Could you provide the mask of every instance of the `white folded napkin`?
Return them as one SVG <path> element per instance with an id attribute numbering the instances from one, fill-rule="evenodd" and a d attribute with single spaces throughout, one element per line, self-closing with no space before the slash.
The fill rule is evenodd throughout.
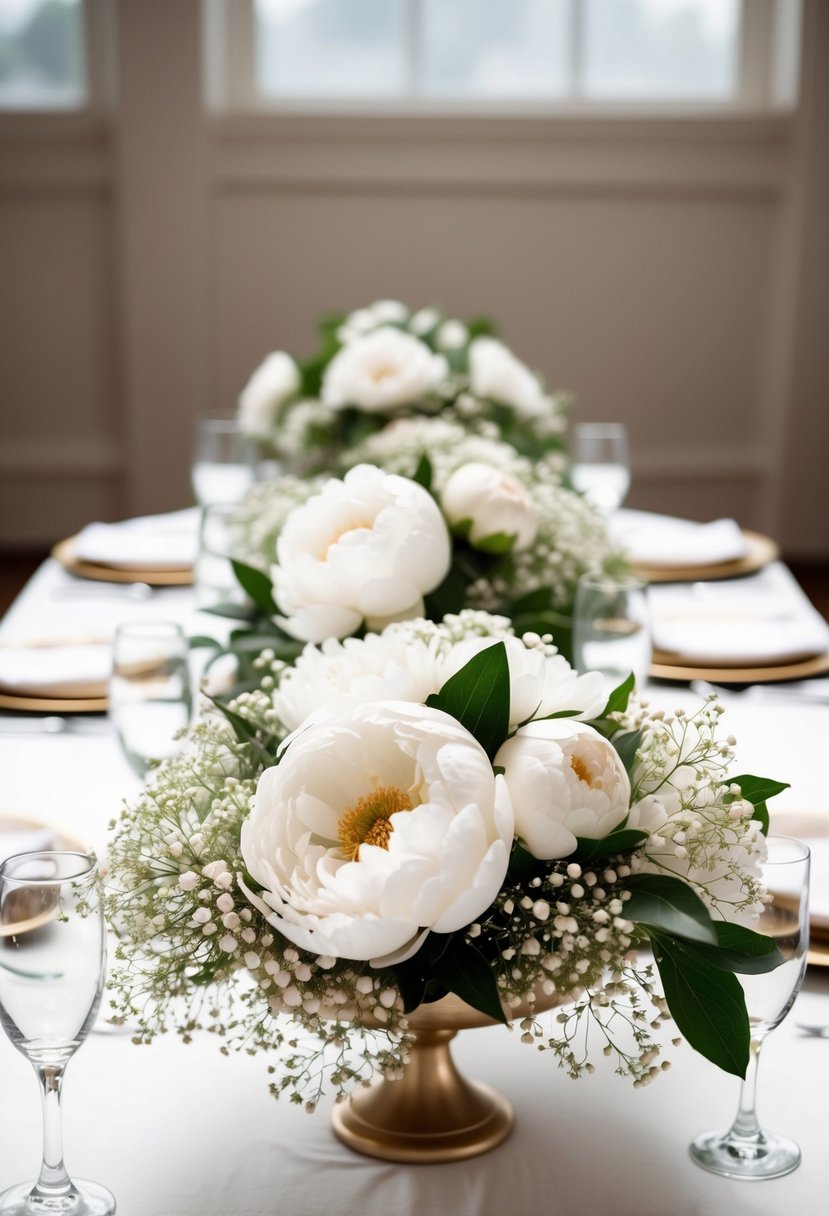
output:
<path id="1" fill-rule="evenodd" d="M 16 821 L 11 820 L 8 827 L 0 820 L 0 862 L 18 853 L 53 849 L 56 843 L 55 834 L 51 828 L 34 826 L 25 826 L 21 820 L 18 827 Z"/>
<path id="2" fill-rule="evenodd" d="M 653 621 L 652 631 L 654 648 L 689 662 L 711 666 L 735 666 L 768 665 L 821 655 L 829 651 L 829 625 L 813 607 L 787 569 L 778 562 L 751 578 L 681 585 L 652 586 L 649 591 Z"/>
<path id="3" fill-rule="evenodd" d="M 678 567 L 723 563 L 743 557 L 746 551 L 745 537 L 734 519 L 719 519 L 709 523 L 700 523 L 679 518 L 636 510 L 622 509 L 610 517 L 609 526 L 612 537 L 628 554 L 633 561 L 652 566 Z"/>
<path id="4" fill-rule="evenodd" d="M 21 695 L 67 697 L 81 697 L 104 696 L 111 668 L 111 643 L 107 641 L 91 642 L 63 642 L 36 644 L 22 643 L 0 647 L 0 688 Z"/>
<path id="5" fill-rule="evenodd" d="M 198 543 L 199 513 L 197 507 L 162 515 L 139 517 L 112 524 L 92 523 L 83 528 L 74 538 L 73 547 L 74 555 L 80 560 L 124 568 L 160 570 L 187 568 L 195 563 Z"/>
<path id="6" fill-rule="evenodd" d="M 809 848 L 811 853 L 810 878 L 810 922 L 817 928 L 829 931 L 829 813 L 803 812 L 796 810 L 772 810 L 772 831 L 777 834 L 801 839 Z"/>

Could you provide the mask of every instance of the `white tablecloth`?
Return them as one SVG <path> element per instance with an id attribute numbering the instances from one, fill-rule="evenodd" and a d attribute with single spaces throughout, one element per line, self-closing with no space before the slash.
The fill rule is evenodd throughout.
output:
<path id="1" fill-rule="evenodd" d="M 709 1176 L 689 1160 L 686 1146 L 695 1133 L 731 1122 L 739 1085 L 683 1046 L 670 1052 L 673 1068 L 642 1091 L 616 1076 L 596 1049 L 597 1074 L 574 1083 L 556 1069 L 555 1062 L 501 1028 L 463 1032 L 454 1053 L 465 1076 L 492 1084 L 514 1102 L 517 1128 L 505 1145 L 485 1156 L 454 1165 L 409 1167 L 372 1161 L 349 1152 L 332 1135 L 324 1108 L 313 1115 L 269 1096 L 265 1059 L 222 1055 L 209 1035 L 186 1047 L 170 1037 L 140 1049 L 122 1035 L 92 1035 L 69 1066 L 65 1102 L 66 1161 L 71 1172 L 98 1179 L 115 1191 L 122 1216 L 471 1216 L 613 1213 L 617 1216 L 784 1216 L 826 1216 L 829 1179 L 826 1129 L 829 1123 L 829 1042 L 803 1037 L 795 1021 L 829 1021 L 829 974 L 811 973 L 793 1011 L 765 1044 L 760 1071 L 759 1109 L 762 1122 L 797 1139 L 803 1150 L 803 1166 L 787 1178 L 756 1185 Z M 55 822 L 104 847 L 108 823 L 124 797 L 135 795 L 136 783 L 109 733 L 44 736 L 0 732 L 1 809 Z M 739 743 L 740 769 L 791 780 L 792 788 L 779 798 L 778 824 L 785 829 L 786 809 L 826 809 L 825 761 L 829 706 L 755 705 L 735 698 L 727 720 Z M 76 602 L 51 599 L 65 577 L 53 563 L 46 563 L 0 627 L 0 641 L 23 637 L 27 628 L 54 635 L 81 620 L 102 627 L 133 615 L 173 616 L 204 631 L 210 618 L 194 618 L 189 591 L 166 592 L 143 604 L 106 598 Z M 38 1091 L 30 1065 L 0 1035 L 0 1188 L 37 1173 L 40 1138 Z M 668 708 L 695 700 L 686 690 L 653 690 L 652 699 Z"/>

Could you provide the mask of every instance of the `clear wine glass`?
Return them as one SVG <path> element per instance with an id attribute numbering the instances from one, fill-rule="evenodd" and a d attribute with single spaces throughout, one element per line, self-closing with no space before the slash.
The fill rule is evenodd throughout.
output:
<path id="1" fill-rule="evenodd" d="M 81 852 L 38 851 L 14 855 L 0 865 L 0 1024 L 16 1049 L 30 1060 L 40 1081 L 43 1113 L 43 1160 L 38 1180 L 16 1185 L 0 1195 L 1 1216 L 30 1216 L 59 1213 L 69 1216 L 109 1216 L 117 1208 L 112 1193 L 96 1182 L 69 1179 L 63 1160 L 60 1096 L 65 1067 L 90 1030 L 100 1001 L 105 971 L 106 939 L 95 857 Z"/>
<path id="2" fill-rule="evenodd" d="M 175 753 L 182 746 L 178 734 L 189 725 L 192 705 L 191 682 L 188 661 L 188 645 L 181 626 L 172 621 L 136 621 L 122 623 L 115 632 L 113 643 L 113 663 L 108 692 L 109 710 L 120 743 L 129 764 L 141 779 L 149 769 Z"/>
<path id="3" fill-rule="evenodd" d="M 241 432 L 234 420 L 204 417 L 197 420 L 195 433 L 192 478 L 193 489 L 198 505 L 205 507 L 211 504 L 237 502 L 243 498 L 255 481 L 256 450 L 249 438 Z"/>
<path id="4" fill-rule="evenodd" d="M 573 426 L 571 434 L 571 479 L 573 487 L 604 515 L 609 515 L 621 505 L 627 494 L 630 484 L 628 440 L 626 426 L 618 423 L 586 423 Z"/>
<path id="5" fill-rule="evenodd" d="M 580 672 L 600 671 L 618 682 L 633 672 L 637 686 L 641 690 L 648 675 L 652 652 L 650 612 L 647 595 L 647 583 L 635 577 L 584 576 L 580 581 L 575 595 L 573 625 L 573 663 Z"/>
<path id="6" fill-rule="evenodd" d="M 809 935 L 808 904 L 810 858 L 809 848 L 800 841 L 774 836 L 768 838 L 768 857 L 763 866 L 763 878 L 769 897 L 755 929 L 774 938 L 786 961 L 775 970 L 764 974 L 738 976 L 744 990 L 751 1028 L 751 1052 L 746 1077 L 742 1084 L 737 1114 L 730 1129 L 701 1134 L 690 1144 L 690 1154 L 697 1163 L 710 1171 L 729 1177 L 745 1179 L 769 1179 L 783 1176 L 797 1168 L 801 1159 L 800 1149 L 794 1141 L 761 1128 L 756 1113 L 756 1088 L 760 1049 L 766 1037 L 784 1018 L 793 1004 L 801 985 L 806 967 Z"/>

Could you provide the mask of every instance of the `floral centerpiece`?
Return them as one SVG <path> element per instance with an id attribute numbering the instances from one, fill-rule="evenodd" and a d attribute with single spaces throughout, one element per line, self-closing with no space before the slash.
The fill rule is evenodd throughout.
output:
<path id="1" fill-rule="evenodd" d="M 296 640 L 316 642 L 380 628 L 393 620 L 424 615 L 435 620 L 468 607 L 508 615 L 518 630 L 553 634 L 560 649 L 568 653 L 571 606 L 580 576 L 625 572 L 628 564 L 610 540 L 602 519 L 580 496 L 562 486 L 546 462 L 533 462 L 499 439 L 467 435 L 459 424 L 433 419 L 413 419 L 396 423 L 342 456 L 348 471 L 342 479 L 282 477 L 256 486 L 239 509 L 236 571 L 255 607 L 218 609 L 249 621 L 234 632 L 229 646 L 243 659 L 268 637 L 282 658 L 297 654 Z"/>
<path id="2" fill-rule="evenodd" d="M 324 315 L 319 324 L 320 349 L 310 360 L 296 360 L 285 351 L 271 352 L 254 372 L 239 398 L 238 417 L 241 428 L 251 437 L 269 444 L 290 471 L 305 473 L 331 471 L 344 449 L 349 449 L 395 420 L 414 416 L 439 417 L 461 423 L 469 432 L 496 435 L 527 456 L 546 457 L 559 466 L 570 395 L 547 392 L 542 380 L 495 337 L 492 323 L 480 318 L 464 323 L 432 308 L 412 309 L 398 301 L 383 300 L 349 314 Z"/>
<path id="3" fill-rule="evenodd" d="M 339 1095 L 374 1073 L 398 1076 L 411 1053 L 410 1015 L 451 992 L 498 1022 L 522 1007 L 521 1040 L 550 1051 L 573 1077 L 590 1068 L 588 1024 L 598 1025 L 601 1046 L 639 1086 L 665 1068 L 655 1030 L 670 1014 L 691 1044 L 725 1070 L 744 1074 L 749 1054 L 749 1025 L 737 972 L 769 969 L 781 961 L 775 945 L 749 928 L 763 895 L 758 878 L 767 796 L 784 787 L 749 776 L 729 776 L 733 740 L 718 737 L 719 705 L 712 701 L 693 716 L 654 713 L 630 698 L 632 679 L 609 694 L 599 674 L 578 675 L 537 633 L 517 637 L 506 619 L 467 611 L 438 623 L 420 619 L 389 624 L 380 632 L 307 646 L 293 665 L 265 650 L 256 658 L 257 686 L 204 716 L 184 753 L 165 763 L 135 805 L 123 811 L 111 849 L 111 869 L 119 889 L 111 900 L 121 939 L 115 976 L 125 1018 L 139 1022 L 139 1042 L 172 1025 L 186 1037 L 205 1024 L 229 1047 L 275 1052 L 273 1089 L 313 1108 L 326 1083 Z M 565 1003 L 551 1030 L 535 1014 L 544 1003 Z M 654 953 L 664 996 L 638 950 L 647 945 Z"/>

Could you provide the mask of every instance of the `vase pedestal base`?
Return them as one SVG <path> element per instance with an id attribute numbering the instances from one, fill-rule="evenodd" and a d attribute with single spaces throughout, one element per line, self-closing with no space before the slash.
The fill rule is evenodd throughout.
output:
<path id="1" fill-rule="evenodd" d="M 334 1132 L 349 1148 L 364 1155 L 400 1163 L 440 1163 L 460 1160 L 488 1152 L 506 1139 L 515 1123 L 512 1106 L 502 1095 L 484 1085 L 467 1082 L 456 1069 L 448 1046 L 456 1031 L 447 1029 L 418 1030 L 410 1058 L 400 1080 L 384 1081 L 357 1089 L 331 1112 Z"/>

